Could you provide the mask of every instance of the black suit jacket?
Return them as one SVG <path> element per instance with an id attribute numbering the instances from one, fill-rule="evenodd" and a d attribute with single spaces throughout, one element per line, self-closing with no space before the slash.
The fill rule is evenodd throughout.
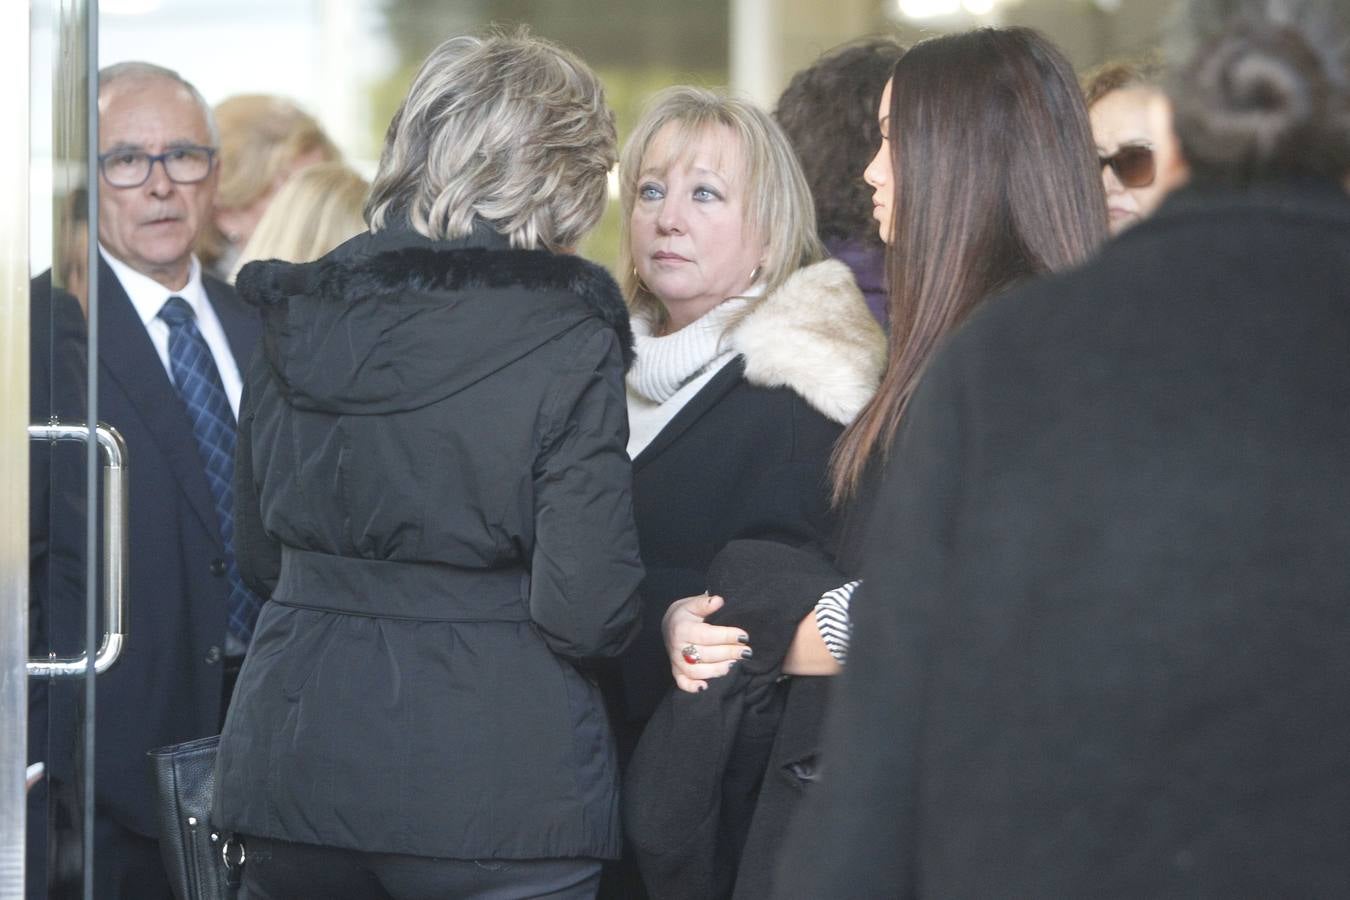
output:
<path id="1" fill-rule="evenodd" d="M 121 660 L 98 681 L 96 799 L 101 810 L 135 831 L 151 836 L 157 833 L 146 750 L 216 733 L 221 722 L 223 641 L 226 633 L 228 585 L 223 566 L 224 551 L 214 506 L 187 413 L 139 317 L 111 268 L 100 258 L 99 275 L 100 332 L 97 418 L 117 429 L 127 444 L 130 471 L 129 530 L 129 633 Z M 204 286 L 241 371 L 245 369 L 261 332 L 255 313 L 240 303 L 229 285 L 204 275 Z"/>
<path id="2" fill-rule="evenodd" d="M 823 780 L 796 820 L 775 897 L 1317 897 L 1350 895 L 1350 717 L 1350 478 L 1350 198 L 1330 184 L 1231 191 L 1188 189 L 1116 241 L 1088 266 L 990 301 L 934 359 L 896 439 L 868 528 L 850 657 L 827 722 Z"/>

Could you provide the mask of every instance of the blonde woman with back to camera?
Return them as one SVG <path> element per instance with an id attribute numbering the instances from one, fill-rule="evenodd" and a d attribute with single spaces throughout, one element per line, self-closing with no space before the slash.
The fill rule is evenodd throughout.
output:
<path id="1" fill-rule="evenodd" d="M 367 230 L 362 212 L 371 185 L 356 172 L 343 163 L 323 163 L 308 168 L 293 176 L 281 190 L 263 215 L 231 274 L 233 280 L 243 266 L 255 260 L 278 259 L 290 262 L 308 262 L 320 258 L 347 240 Z"/>
<path id="2" fill-rule="evenodd" d="M 220 134 L 220 182 L 212 214 L 197 243 L 196 251 L 204 266 L 223 277 L 235 270 L 234 259 L 249 241 L 262 216 L 287 180 L 310 165 L 339 161 L 342 155 L 315 119 L 286 97 L 264 94 L 247 94 L 230 97 L 213 108 Z"/>
<path id="3" fill-rule="evenodd" d="M 241 573 L 266 602 L 220 740 L 214 822 L 243 835 L 250 898 L 591 898 L 604 860 L 620 853 L 617 762 L 602 699 L 586 669 L 626 647 L 636 627 L 641 569 L 633 523 L 623 385 L 632 339 L 621 293 L 607 272 L 570 252 L 601 217 L 615 154 L 614 124 L 597 77 L 575 56 L 543 41 L 519 35 L 452 38 L 427 57 L 392 123 L 365 213 L 371 228 L 314 263 L 254 262 L 238 276 L 239 295 L 262 310 L 266 338 L 245 380 L 236 471 L 236 535 Z"/>

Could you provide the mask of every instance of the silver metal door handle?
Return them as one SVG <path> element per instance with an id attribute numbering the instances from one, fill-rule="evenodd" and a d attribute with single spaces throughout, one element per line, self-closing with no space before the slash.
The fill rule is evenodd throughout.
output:
<path id="1" fill-rule="evenodd" d="M 126 602 L 127 564 L 129 553 L 127 538 L 127 504 L 129 480 L 126 445 L 119 433 L 110 426 L 100 423 L 96 428 L 96 435 L 103 461 L 104 479 L 103 605 L 103 633 L 94 660 L 95 673 L 101 674 L 116 662 L 122 651 L 126 637 L 128 619 Z M 79 677 L 87 673 L 87 652 L 75 658 L 28 659 L 27 674 L 31 677 Z M 90 432 L 86 424 L 65 424 L 54 421 L 44 425 L 30 425 L 28 429 L 30 440 L 39 441 L 88 443 Z"/>

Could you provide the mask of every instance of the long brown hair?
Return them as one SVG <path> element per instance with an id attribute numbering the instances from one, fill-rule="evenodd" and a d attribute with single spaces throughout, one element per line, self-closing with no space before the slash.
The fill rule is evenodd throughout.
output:
<path id="1" fill-rule="evenodd" d="M 887 369 L 876 395 L 839 440 L 832 462 L 835 503 L 851 498 L 872 456 L 885 456 L 906 407 L 938 343 L 966 319 L 979 302 L 1025 277 L 1063 269 L 1087 260 L 1107 234 L 1107 213 L 1088 117 L 1071 65 L 1054 45 L 1032 29 L 981 29 L 931 39 L 914 46 L 893 68 L 888 140 L 891 148 L 894 218 L 887 260 L 890 283 L 890 333 Z"/>

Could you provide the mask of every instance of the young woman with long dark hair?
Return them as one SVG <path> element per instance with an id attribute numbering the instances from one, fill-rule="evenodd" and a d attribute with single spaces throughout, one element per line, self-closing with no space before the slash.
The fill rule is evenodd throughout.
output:
<path id="1" fill-rule="evenodd" d="M 867 169 L 881 236 L 888 246 L 891 326 L 888 365 L 879 390 L 837 443 L 833 461 L 833 495 L 846 521 L 834 558 L 843 583 L 857 570 L 860 536 L 886 459 L 911 397 L 938 345 L 988 299 L 1018 282 L 1087 261 L 1106 235 L 1106 210 L 1087 114 L 1072 68 L 1060 51 L 1034 30 L 1012 28 L 981 30 L 935 38 L 916 45 L 896 64 L 877 111 L 881 146 Z M 826 679 L 798 678 L 792 683 L 764 780 L 746 848 L 779 845 L 790 813 L 816 776 Z M 798 626 L 780 667 L 783 673 L 801 676 L 836 674 L 847 659 L 850 598 L 856 582 L 826 593 Z M 731 668 L 690 664 L 688 657 L 708 656 L 707 647 L 743 642 L 747 630 L 703 621 L 723 600 L 699 597 L 680 602 L 666 616 L 666 643 L 678 684 L 694 691 Z M 739 598 L 729 595 L 717 620 L 732 621 Z M 815 569 L 803 559 L 804 583 L 815 583 Z M 766 642 L 750 630 L 757 659 Z M 752 896 L 743 874 L 737 895 Z M 778 559 L 775 582 L 791 561 Z M 752 580 L 742 573 L 726 580 L 743 584 Z M 753 889 L 763 891 L 768 881 L 757 880 Z"/>
<path id="2" fill-rule="evenodd" d="M 1165 91 L 1149 109 L 1159 126 L 1158 177 L 1170 192 L 1155 213 L 1113 240 L 1089 264 L 1020 286 L 981 308 L 925 362 L 917 390 L 895 368 L 851 436 L 891 450 L 889 462 L 860 495 L 874 504 L 862 543 L 855 646 L 824 726 L 826 771 L 785 846 L 778 898 L 971 897 L 1303 897 L 1344 895 L 1350 888 L 1350 784 L 1345 777 L 1350 619 L 1350 485 L 1346 479 L 1350 247 L 1350 11 L 1342 0 L 1192 0 L 1167 31 L 1174 42 Z M 903 264 L 934 265 L 913 241 L 963 210 L 948 203 L 912 205 L 942 182 L 916 180 L 979 144 L 956 145 L 935 169 L 918 169 L 913 131 L 952 122 L 947 110 L 913 108 L 899 95 L 921 86 L 897 73 L 890 125 L 897 192 L 894 237 Z M 998 136 L 1007 155 L 1055 139 L 1050 130 Z M 954 71 L 985 79 L 978 55 Z M 924 280 L 902 270 L 898 291 Z M 952 272 L 931 268 L 934 285 Z"/>

